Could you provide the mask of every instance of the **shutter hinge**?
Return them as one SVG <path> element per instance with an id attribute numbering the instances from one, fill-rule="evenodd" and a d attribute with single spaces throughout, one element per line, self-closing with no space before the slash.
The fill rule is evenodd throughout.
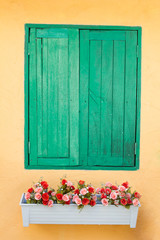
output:
<path id="1" fill-rule="evenodd" d="M 139 56 L 139 46 L 137 45 L 136 49 L 137 59 Z"/>
<path id="2" fill-rule="evenodd" d="M 30 55 L 30 43 L 28 43 L 28 55 Z"/>
<path id="3" fill-rule="evenodd" d="M 28 154 L 30 154 L 30 142 L 28 142 Z"/>
<path id="4" fill-rule="evenodd" d="M 134 152 L 135 156 L 136 154 L 137 150 L 136 152 L 137 148 L 137 143 L 135 141 L 134 148 Z"/>

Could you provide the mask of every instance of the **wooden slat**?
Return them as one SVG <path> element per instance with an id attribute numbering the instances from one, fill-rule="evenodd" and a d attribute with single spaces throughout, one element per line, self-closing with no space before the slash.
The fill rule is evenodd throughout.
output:
<path id="1" fill-rule="evenodd" d="M 125 110 L 124 133 L 124 157 L 123 166 L 134 166 L 134 151 L 135 135 L 136 115 L 136 78 L 137 58 L 136 54 L 137 38 L 137 34 L 134 30 L 133 32 L 127 32 L 126 35 L 126 68 L 125 89 L 125 102 L 124 106 Z"/>
<path id="2" fill-rule="evenodd" d="M 69 100 L 68 94 L 69 96 L 68 86 L 69 88 L 68 77 L 68 39 L 59 39 L 58 42 L 58 46 L 57 67 L 57 76 L 56 76 L 58 83 L 58 127 L 57 132 L 58 130 L 58 136 L 57 140 L 58 144 L 58 156 L 61 157 L 69 157 L 69 109 L 68 98 Z"/>
<path id="3" fill-rule="evenodd" d="M 30 31 L 30 51 L 29 70 L 29 133 L 31 145 L 30 150 L 30 165 L 37 165 L 37 127 L 36 120 L 37 104 L 37 100 L 36 91 L 37 87 L 36 74 L 36 29 L 34 28 L 33 27 Z"/>
<path id="4" fill-rule="evenodd" d="M 112 132 L 111 134 L 112 126 L 112 88 L 113 68 L 113 41 L 102 41 L 102 76 L 101 105 L 101 155 L 104 155 L 111 156 L 111 140 Z M 101 163 L 104 164 L 106 163 Z"/>
<path id="5" fill-rule="evenodd" d="M 38 139 L 37 137 L 38 145 L 38 156 L 42 156 L 43 154 L 43 114 L 42 110 L 43 108 L 42 103 L 43 105 L 42 98 L 43 100 L 42 95 L 43 88 L 42 77 L 42 58 L 41 43 L 41 39 L 37 39 L 37 123 Z"/>
<path id="6" fill-rule="evenodd" d="M 100 147 L 101 145 L 100 138 L 101 118 L 100 120 L 101 112 L 100 114 L 101 108 L 100 110 L 101 94 L 101 42 L 99 41 L 90 41 L 90 73 L 89 94 L 89 156 L 99 156 L 100 154 Z"/>
<path id="7" fill-rule="evenodd" d="M 70 154 L 71 158 L 70 161 L 70 165 L 78 165 L 79 163 L 79 30 L 71 29 L 68 30 L 69 36 L 69 90 L 70 94 L 69 98 L 70 106 Z"/>
<path id="8" fill-rule="evenodd" d="M 68 30 L 66 29 L 58 28 L 54 28 L 48 29 L 50 28 L 47 28 L 43 29 L 37 29 L 37 38 L 68 38 Z"/>
<path id="9" fill-rule="evenodd" d="M 48 87 L 48 157 L 58 157 L 58 94 L 59 88 L 58 90 L 59 85 L 58 80 L 58 44 L 59 40 L 57 39 L 48 39 Z"/>
<path id="10" fill-rule="evenodd" d="M 68 158 L 57 158 L 59 157 L 55 158 L 48 157 L 46 158 L 38 158 L 38 165 L 41 166 L 41 165 L 46 166 L 69 166 L 70 162 L 70 159 Z"/>
<path id="11" fill-rule="evenodd" d="M 88 100 L 88 94 L 89 74 L 89 32 L 88 30 L 84 30 L 80 32 L 80 163 L 84 165 L 84 166 L 87 165 L 88 144 L 88 105 L 89 107 Z"/>
<path id="12" fill-rule="evenodd" d="M 112 40 L 121 40 L 121 41 L 126 39 L 126 32 L 124 31 L 104 31 L 106 30 L 101 31 L 97 30 L 98 31 L 91 30 L 90 33 L 90 37 L 89 35 L 90 40 L 109 40 L 107 41 Z"/>
<path id="13" fill-rule="evenodd" d="M 125 64 L 124 66 L 125 60 L 125 42 L 121 41 L 114 41 L 114 52 L 113 81 L 113 113 L 112 134 L 112 156 L 114 157 L 123 156 L 123 131 L 124 111 L 124 70 Z"/>
<path id="14" fill-rule="evenodd" d="M 87 165 L 92 166 L 115 166 L 119 167 L 117 166 L 122 166 L 123 161 L 123 157 L 117 157 L 105 156 L 101 156 L 95 157 L 97 156 L 91 156 L 93 157 L 88 157 L 88 162 L 89 164 Z"/>
<path id="15" fill-rule="evenodd" d="M 46 39 L 42 39 L 42 56 L 43 60 L 42 67 L 43 85 L 43 91 L 42 96 L 43 100 L 43 110 L 42 108 L 43 114 L 43 127 L 42 131 L 43 139 L 43 156 L 47 156 L 48 154 L 48 40 Z"/>

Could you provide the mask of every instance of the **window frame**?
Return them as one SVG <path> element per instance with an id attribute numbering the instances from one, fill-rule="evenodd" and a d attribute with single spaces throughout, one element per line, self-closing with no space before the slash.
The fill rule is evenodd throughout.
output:
<path id="1" fill-rule="evenodd" d="M 24 165 L 25 169 L 42 169 L 42 170 L 46 169 L 77 170 L 125 170 L 130 171 L 139 170 L 140 145 L 140 121 L 141 99 L 141 42 L 142 28 L 139 26 L 116 26 L 94 25 L 72 25 L 52 24 L 25 24 L 25 41 L 24 64 Z M 110 30 L 123 31 L 127 30 L 132 31 L 137 31 L 138 46 L 137 53 L 137 90 L 136 95 L 137 93 L 136 110 L 136 141 L 135 152 L 136 150 L 135 159 L 135 166 L 128 167 L 112 166 L 107 166 L 109 167 L 103 166 L 61 166 L 31 166 L 29 163 L 29 153 L 30 149 L 29 142 L 29 120 L 28 122 L 29 114 L 29 93 L 28 89 L 29 85 L 28 66 L 29 68 L 28 61 L 28 54 L 29 46 L 28 44 L 30 28 L 69 28 L 81 30 Z"/>

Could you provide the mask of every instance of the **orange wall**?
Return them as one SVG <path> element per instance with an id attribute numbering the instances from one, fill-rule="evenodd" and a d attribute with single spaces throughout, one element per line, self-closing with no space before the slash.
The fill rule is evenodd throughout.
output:
<path id="1" fill-rule="evenodd" d="M 0 108 L 1 112 L 0 119 L 0 196 L 0 222 L 1 234 L 0 239 L 4 240 L 13 239 L 20 239 L 27 240 L 38 239 L 75 240 L 86 239 L 105 239 L 156 240 L 160 239 L 159 217 L 160 213 L 159 209 L 160 191 L 160 78 L 160 0 L 63 0 L 0 0 L 0 92 Z M 141 121 L 141 143 L 140 170 L 131 172 L 127 171 L 75 171 L 47 170 L 35 171 L 37 170 L 24 170 L 24 160 L 23 147 L 24 135 L 23 131 L 24 119 L 24 88 L 24 23 L 41 23 L 82 24 L 125 25 L 133 26 L 138 25 L 142 26 L 142 98 Z M 136 229 L 131 229 L 127 226 L 76 226 L 32 225 L 28 228 L 23 228 L 22 221 L 21 210 L 19 206 L 19 202 L 22 192 L 27 190 L 33 180 L 37 181 L 42 176 L 54 186 L 58 184 L 59 178 L 66 174 L 73 182 L 79 178 L 85 179 L 96 186 L 106 181 L 119 182 L 128 180 L 131 185 L 144 195 L 141 201 L 142 206 L 140 210 Z"/>

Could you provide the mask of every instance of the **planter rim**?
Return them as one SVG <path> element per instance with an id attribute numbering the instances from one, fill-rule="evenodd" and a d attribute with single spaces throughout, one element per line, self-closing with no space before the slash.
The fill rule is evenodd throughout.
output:
<path id="1" fill-rule="evenodd" d="M 47 207 L 42 204 L 38 204 L 34 203 L 31 204 L 23 203 L 23 201 L 25 193 L 23 193 L 19 204 L 21 206 L 28 206 L 26 207 L 33 206 L 38 206 L 36 207 L 40 206 Z M 66 206 L 68 207 L 69 206 L 75 206 L 76 208 L 76 204 L 72 203 L 70 205 L 56 204 L 53 205 L 60 206 L 64 206 L 62 207 Z M 126 209 L 126 208 L 120 205 L 116 207 L 115 205 L 109 205 L 106 207 L 110 207 L 115 208 L 115 207 L 117 208 L 121 208 Z M 137 205 L 139 206 L 134 206 L 132 205 L 129 207 L 134 208 L 139 207 L 137 208 L 141 207 L 141 204 Z M 96 204 L 96 207 L 105 207 L 101 204 Z M 96 195 L 98 195 L 97 193 Z M 127 210 L 129 210 L 128 208 Z"/>

